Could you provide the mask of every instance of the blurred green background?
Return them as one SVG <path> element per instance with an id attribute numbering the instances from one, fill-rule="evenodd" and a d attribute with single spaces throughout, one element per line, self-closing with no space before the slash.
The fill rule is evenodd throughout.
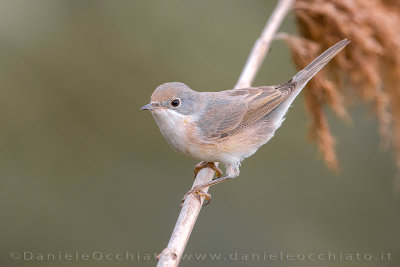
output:
<path id="1" fill-rule="evenodd" d="M 1 266 L 154 266 L 156 261 L 145 258 L 146 254 L 159 253 L 166 246 L 178 215 L 180 201 L 193 182 L 192 172 L 196 161 L 173 151 L 163 139 L 151 115 L 139 109 L 147 103 L 155 87 L 164 82 L 181 81 L 198 91 L 214 91 L 232 88 L 256 39 L 277 1 L 160 1 L 1 0 L 0 5 L 0 224 Z M 224 257 L 238 252 L 237 261 L 183 260 L 181 266 L 215 265 L 276 266 L 365 266 L 369 261 L 285 261 L 239 260 L 242 253 L 348 253 L 392 253 L 392 260 L 373 261 L 372 266 L 400 266 L 400 202 L 394 191 L 393 183 L 396 172 L 390 153 L 380 151 L 376 122 L 366 107 L 356 106 L 352 111 L 354 125 L 348 126 L 331 116 L 332 129 L 337 138 L 341 173 L 335 174 L 326 168 L 315 146 L 306 139 L 309 121 L 301 94 L 291 109 L 284 124 L 269 143 L 244 162 L 238 179 L 212 188 L 213 202 L 202 210 L 185 253 L 221 253 Z M 295 73 L 286 44 L 275 41 L 254 85 L 270 85 L 286 81 Z M 90 253 L 97 251 L 104 253 L 139 253 L 139 258 L 132 261 L 34 260 L 13 259 L 23 256 L 23 252 L 59 253 Z M 289 15 L 280 30 L 295 33 L 295 19 Z"/>

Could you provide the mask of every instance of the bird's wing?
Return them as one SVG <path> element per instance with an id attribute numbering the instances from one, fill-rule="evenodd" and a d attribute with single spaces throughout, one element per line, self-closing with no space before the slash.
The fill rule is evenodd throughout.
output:
<path id="1" fill-rule="evenodd" d="M 255 123 L 264 117 L 286 99 L 295 88 L 297 83 L 289 82 L 276 86 L 253 87 L 249 88 L 237 89 L 219 92 L 225 96 L 215 100 L 215 104 L 210 104 L 206 112 L 202 117 L 204 119 L 200 122 L 200 128 L 203 134 L 206 139 L 224 139 L 239 132 L 245 128 Z"/>
<path id="2" fill-rule="evenodd" d="M 247 95 L 248 109 L 239 128 L 235 130 L 238 131 L 249 126 L 263 118 L 284 101 L 295 89 L 296 83 L 292 82 L 287 82 L 277 86 L 259 87 L 255 88 L 262 92 L 257 94 L 251 93 L 254 89 L 251 88 L 247 89 L 239 89 L 242 90 L 248 90 L 249 94 Z"/>
<path id="3" fill-rule="evenodd" d="M 213 140 L 227 137 L 231 131 L 238 127 L 243 120 L 244 117 L 248 108 L 248 105 L 244 99 L 239 97 L 225 97 L 225 95 L 221 94 L 222 92 L 216 93 L 209 93 L 207 100 L 207 104 L 200 119 L 197 124 L 205 141 L 209 140 Z"/>

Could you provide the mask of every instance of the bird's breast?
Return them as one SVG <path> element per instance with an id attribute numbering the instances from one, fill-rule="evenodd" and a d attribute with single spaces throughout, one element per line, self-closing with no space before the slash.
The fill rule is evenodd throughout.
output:
<path id="1" fill-rule="evenodd" d="M 170 145 L 176 150 L 183 153 L 188 154 L 188 150 L 190 145 L 188 142 L 188 135 L 190 134 L 191 122 L 192 119 L 191 116 L 181 114 L 175 111 L 167 109 L 157 110 L 152 112 L 154 118 L 163 136 Z"/>
<path id="2" fill-rule="evenodd" d="M 163 136 L 166 140 L 175 150 L 203 161 L 237 162 L 239 162 L 252 154 L 257 150 L 259 146 L 266 142 L 265 138 L 255 135 L 249 135 L 243 132 L 232 136 L 224 140 L 205 140 L 203 136 L 199 134 L 199 130 L 196 126 L 195 118 L 189 115 L 183 115 L 175 111 L 167 109 L 157 110 L 152 112 L 154 118 Z"/>

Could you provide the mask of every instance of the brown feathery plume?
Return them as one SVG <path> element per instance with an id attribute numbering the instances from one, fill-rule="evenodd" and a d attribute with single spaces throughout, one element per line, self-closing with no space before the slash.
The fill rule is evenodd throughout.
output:
<path id="1" fill-rule="evenodd" d="M 400 169 L 400 105 L 395 103 L 400 101 L 400 29 L 396 26 L 400 25 L 400 1 L 396 0 L 297 0 L 294 9 L 300 33 L 303 38 L 281 35 L 287 42 L 291 50 L 293 59 L 298 69 L 302 68 L 320 53 L 341 39 L 347 38 L 352 42 L 344 51 L 336 56 L 328 67 L 328 71 L 323 71 L 310 81 L 305 91 L 306 105 L 312 119 L 311 130 L 311 138 L 316 141 L 328 165 L 332 167 L 337 167 L 333 137 L 330 132 L 323 106 L 327 105 L 337 115 L 341 118 L 347 118 L 346 108 L 357 98 L 371 106 L 379 121 L 379 131 L 384 144 L 393 139 L 396 156 L 396 163 Z"/>
<path id="2" fill-rule="evenodd" d="M 311 140 L 315 140 L 323 155 L 328 166 L 334 169 L 338 169 L 338 164 L 336 154 L 334 149 L 335 141 L 330 131 L 326 116 L 323 110 L 324 104 L 328 105 L 337 116 L 347 121 L 351 121 L 343 104 L 343 97 L 340 92 L 341 91 L 336 90 L 335 84 L 327 78 L 327 69 L 322 69 L 314 78 L 309 81 L 309 85 L 304 93 L 305 95 L 306 107 L 312 119 L 312 123 L 309 130 L 309 137 Z M 293 60 L 298 69 L 302 69 L 307 66 L 310 62 L 320 54 L 321 48 L 319 44 L 310 40 L 304 38 L 292 36 L 284 34 L 279 34 L 278 37 L 287 41 L 291 50 Z"/>

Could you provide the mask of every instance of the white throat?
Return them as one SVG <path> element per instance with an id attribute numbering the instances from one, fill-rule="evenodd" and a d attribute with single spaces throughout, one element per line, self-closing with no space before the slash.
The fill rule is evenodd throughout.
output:
<path id="1" fill-rule="evenodd" d="M 162 109 L 158 110 L 155 110 L 151 112 L 157 124 L 158 125 L 163 136 L 167 141 L 174 149 L 183 153 L 187 153 L 186 144 L 187 144 L 187 140 L 185 126 L 188 119 L 188 116 L 183 115 L 173 110 L 167 109 Z"/>

